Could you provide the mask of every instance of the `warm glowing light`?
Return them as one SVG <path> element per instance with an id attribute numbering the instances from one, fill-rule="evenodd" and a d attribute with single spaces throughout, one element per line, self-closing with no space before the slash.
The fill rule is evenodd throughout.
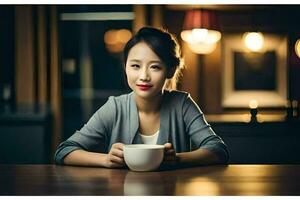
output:
<path id="1" fill-rule="evenodd" d="M 295 44 L 295 51 L 298 57 L 300 58 L 300 39 L 298 39 Z"/>
<path id="2" fill-rule="evenodd" d="M 205 38 L 206 39 L 208 34 L 208 30 L 206 29 L 193 29 L 191 33 L 192 35 L 193 40 L 196 42 L 205 42 Z"/>
<path id="3" fill-rule="evenodd" d="M 190 180 L 187 182 L 177 182 L 175 188 L 175 194 L 178 195 L 194 195 L 192 196 L 199 195 L 219 195 L 220 193 L 220 189 L 218 181 L 207 177 L 202 177 L 198 178 L 194 178 Z"/>
<path id="4" fill-rule="evenodd" d="M 265 182 L 267 181 L 255 181 L 257 180 L 261 180 L 271 176 L 275 173 L 278 173 L 278 168 L 274 168 L 274 166 L 270 165 L 260 165 L 262 166 L 254 165 L 244 165 L 244 167 L 238 169 L 241 169 L 235 178 L 240 181 L 233 182 L 230 187 L 233 188 L 233 187 L 238 188 L 237 195 L 262 195 L 268 193 L 273 193 L 270 191 L 278 191 L 278 187 L 283 187 L 281 186 L 277 182 L 269 183 Z M 256 178 L 255 180 L 250 178 L 249 180 L 249 177 L 250 174 L 255 174 Z M 230 168 L 232 169 L 232 170 L 238 166 Z"/>
<path id="5" fill-rule="evenodd" d="M 106 32 L 105 32 L 104 36 L 104 40 L 106 44 L 116 44 L 117 42 L 116 34 L 116 30 L 110 30 Z"/>
<path id="6" fill-rule="evenodd" d="M 248 32 L 243 35 L 245 36 L 243 36 L 246 47 L 250 49 L 252 51 L 256 52 L 262 49 L 264 41 L 264 38 L 262 33 L 260 32 Z"/>
<path id="7" fill-rule="evenodd" d="M 252 109 L 256 109 L 258 106 L 258 101 L 254 99 L 252 100 L 250 100 L 249 103 L 249 107 Z"/>
<path id="8" fill-rule="evenodd" d="M 195 43 L 202 42 L 208 44 L 215 43 L 219 41 L 221 37 L 221 33 L 219 31 L 204 29 L 194 29 L 192 30 L 185 30 L 181 32 L 181 36 L 184 41 L 188 43 Z"/>
<path id="9" fill-rule="evenodd" d="M 126 43 L 127 43 L 127 42 L 132 36 L 131 32 L 129 30 L 125 29 L 120 29 L 122 30 L 118 30 L 116 34 L 116 36 L 119 42 Z"/>
<path id="10" fill-rule="evenodd" d="M 188 43 L 189 48 L 195 53 L 200 54 L 208 54 L 214 51 L 216 47 L 216 43 L 220 40 L 222 34 L 218 31 L 205 29 L 194 29 L 192 30 L 185 30 L 181 32 L 181 37 L 184 41 Z"/>
<path id="11" fill-rule="evenodd" d="M 117 53 L 121 52 L 127 42 L 132 36 L 131 32 L 130 31 L 126 29 L 114 30 L 113 29 L 108 31 L 104 34 L 104 40 L 106 47 L 108 51 L 113 53 Z"/>
<path id="12" fill-rule="evenodd" d="M 189 48 L 195 53 L 200 54 L 209 54 L 211 53 L 216 49 L 217 45 L 216 43 L 209 44 L 207 43 L 202 43 L 198 42 L 200 43 L 194 43 L 196 44 L 190 43 L 188 44 Z"/>
<path id="13" fill-rule="evenodd" d="M 243 122 L 248 123 L 249 123 L 251 119 L 251 115 L 247 114 L 243 114 L 241 118 Z"/>

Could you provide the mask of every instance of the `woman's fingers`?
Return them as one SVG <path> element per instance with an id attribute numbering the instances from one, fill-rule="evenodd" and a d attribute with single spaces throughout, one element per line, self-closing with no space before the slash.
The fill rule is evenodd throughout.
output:
<path id="1" fill-rule="evenodd" d="M 112 154 L 110 158 L 111 162 L 120 164 L 121 165 L 125 164 L 124 163 L 124 159 L 114 155 L 113 156 Z"/>
<path id="2" fill-rule="evenodd" d="M 113 149 L 111 153 L 112 155 L 122 158 L 124 157 L 123 152 L 123 150 L 117 149 Z"/>
<path id="3" fill-rule="evenodd" d="M 112 145 L 112 149 L 116 149 L 123 150 L 123 148 L 124 144 L 122 143 L 115 143 Z"/>
<path id="4" fill-rule="evenodd" d="M 111 168 L 118 167 L 123 167 L 125 164 L 123 152 L 123 144 L 121 143 L 117 143 L 113 144 L 109 153 L 108 152 L 108 157 L 109 167 L 113 167 Z"/>
<path id="5" fill-rule="evenodd" d="M 176 155 L 174 154 L 176 153 L 171 153 L 169 154 L 165 154 L 164 159 L 164 160 L 168 161 L 175 160 Z"/>
<path id="6" fill-rule="evenodd" d="M 167 155 L 169 155 L 174 156 L 175 154 L 175 150 L 173 149 L 169 150 L 168 150 L 164 153 Z"/>
<path id="7" fill-rule="evenodd" d="M 171 143 L 168 143 L 164 144 L 165 148 L 164 152 L 165 156 L 171 155 L 174 156 L 175 154 L 175 149 L 174 151 L 173 147 Z"/>
<path id="8" fill-rule="evenodd" d="M 124 166 L 123 164 L 118 164 L 120 163 L 110 161 L 109 166 L 109 168 L 120 168 Z"/>
<path id="9" fill-rule="evenodd" d="M 108 158 L 107 163 L 108 161 L 108 167 L 121 167 L 125 165 L 125 163 L 124 159 L 119 157 L 112 154 L 108 154 L 107 156 Z"/>
<path id="10" fill-rule="evenodd" d="M 165 150 L 173 149 L 173 147 L 171 143 L 166 143 L 164 144 Z"/>
<path id="11" fill-rule="evenodd" d="M 171 143 L 167 143 L 163 145 L 165 146 L 164 158 L 164 162 L 167 163 L 174 163 L 176 160 L 176 153 Z"/>

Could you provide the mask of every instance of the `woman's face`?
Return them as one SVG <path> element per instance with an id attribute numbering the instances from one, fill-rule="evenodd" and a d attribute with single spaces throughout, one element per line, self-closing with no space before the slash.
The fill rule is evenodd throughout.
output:
<path id="1" fill-rule="evenodd" d="M 145 98 L 149 98 L 154 97 L 161 94 L 165 81 L 167 77 L 167 69 L 163 62 L 160 59 L 151 49 L 146 43 L 140 42 L 131 48 L 128 54 L 126 65 L 126 70 L 127 80 L 130 87 L 135 93 L 138 97 Z"/>

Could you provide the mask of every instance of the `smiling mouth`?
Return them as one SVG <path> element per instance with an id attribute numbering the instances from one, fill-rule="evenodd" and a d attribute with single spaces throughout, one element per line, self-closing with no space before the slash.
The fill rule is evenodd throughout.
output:
<path id="1" fill-rule="evenodd" d="M 141 85 L 137 84 L 138 88 L 141 90 L 145 91 L 151 88 L 153 86 L 151 85 Z"/>

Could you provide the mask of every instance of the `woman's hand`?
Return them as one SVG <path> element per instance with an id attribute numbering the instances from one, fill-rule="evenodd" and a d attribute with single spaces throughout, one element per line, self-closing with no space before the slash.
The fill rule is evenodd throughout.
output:
<path id="1" fill-rule="evenodd" d="M 125 163 L 123 153 L 123 148 L 124 144 L 120 143 L 114 143 L 111 148 L 109 152 L 106 157 L 106 162 L 105 166 L 108 168 L 121 168 L 125 166 Z"/>
<path id="2" fill-rule="evenodd" d="M 163 165 L 168 166 L 174 166 L 177 162 L 176 152 L 175 151 L 171 143 L 167 143 L 163 145 L 165 146 L 164 154 Z"/>

